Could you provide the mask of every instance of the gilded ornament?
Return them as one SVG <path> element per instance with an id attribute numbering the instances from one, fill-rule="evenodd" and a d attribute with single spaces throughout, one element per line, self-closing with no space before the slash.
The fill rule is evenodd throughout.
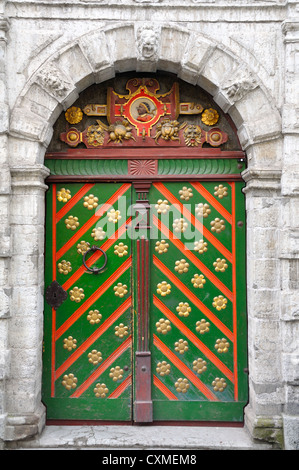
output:
<path id="1" fill-rule="evenodd" d="M 225 381 L 225 379 L 216 377 L 212 384 L 214 391 L 216 391 L 223 392 L 227 385 Z"/>
<path id="2" fill-rule="evenodd" d="M 113 381 L 115 381 L 123 379 L 123 373 L 124 373 L 123 369 L 120 368 L 120 366 L 116 366 L 115 368 L 111 368 L 110 370 L 109 377 L 112 378 Z"/>
<path id="3" fill-rule="evenodd" d="M 97 121 L 98 125 L 92 125 L 87 128 L 86 136 L 87 142 L 90 145 L 94 147 L 98 147 L 104 144 L 105 132 L 106 129 L 107 131 L 107 126 L 103 125 L 104 124 L 100 122 L 102 121 Z"/>
<path id="4" fill-rule="evenodd" d="M 186 145 L 189 146 L 193 147 L 198 146 L 202 147 L 202 130 L 199 126 L 189 124 L 184 130 L 184 140 Z"/>
<path id="5" fill-rule="evenodd" d="M 88 361 L 94 365 L 95 365 L 99 364 L 102 360 L 102 353 L 96 350 L 92 350 L 88 355 Z"/>
<path id="6" fill-rule="evenodd" d="M 82 255 L 86 253 L 90 248 L 90 243 L 83 240 L 78 244 L 77 245 L 77 252 Z"/>
<path id="7" fill-rule="evenodd" d="M 77 347 L 77 340 L 72 337 L 73 336 L 68 336 L 70 337 L 64 339 L 63 342 L 63 348 L 69 350 L 67 351 L 71 351 Z"/>
<path id="8" fill-rule="evenodd" d="M 70 291 L 70 300 L 75 302 L 78 303 L 82 300 L 83 300 L 85 296 L 84 294 L 84 290 L 81 288 L 75 287 L 71 290 Z"/>
<path id="9" fill-rule="evenodd" d="M 128 291 L 127 288 L 127 284 L 117 283 L 117 285 L 113 287 L 116 296 L 120 297 L 120 298 L 124 297 L 125 293 L 126 295 Z"/>
<path id="10" fill-rule="evenodd" d="M 114 254 L 119 255 L 117 256 L 122 257 L 128 254 L 128 246 L 126 245 L 122 242 L 118 243 L 120 244 L 114 246 Z"/>
<path id="11" fill-rule="evenodd" d="M 185 127 L 186 123 L 180 125 L 178 121 L 174 120 L 171 121 L 169 118 L 166 118 L 160 122 L 156 127 L 157 131 L 156 135 L 154 137 L 156 143 L 158 143 L 158 140 L 161 136 L 161 138 L 166 141 L 173 140 L 171 141 L 178 140 L 179 140 L 179 135 L 178 137 L 179 130 Z"/>
<path id="12" fill-rule="evenodd" d="M 180 259 L 182 260 L 177 260 L 175 263 L 175 271 L 176 271 L 180 274 L 188 272 L 189 267 L 189 263 L 184 259 Z"/>
<path id="13" fill-rule="evenodd" d="M 117 223 L 117 221 L 121 219 L 121 215 L 119 210 L 111 209 L 108 213 L 108 221 L 115 223 Z"/>
<path id="14" fill-rule="evenodd" d="M 66 275 L 72 270 L 71 263 L 69 261 L 63 260 L 60 262 L 59 262 L 57 266 L 59 273 Z"/>
<path id="15" fill-rule="evenodd" d="M 175 342 L 175 350 L 181 354 L 184 354 L 188 349 L 188 344 L 186 340 L 181 339 L 177 342 Z"/>
<path id="16" fill-rule="evenodd" d="M 170 321 L 166 319 L 166 320 L 162 318 L 156 324 L 157 332 L 160 333 L 165 334 L 171 330 Z"/>
<path id="17" fill-rule="evenodd" d="M 212 302 L 213 307 L 214 307 L 219 311 L 225 309 L 227 305 L 227 300 L 224 296 L 220 295 L 218 296 L 213 298 L 213 304 Z"/>
<path id="18" fill-rule="evenodd" d="M 225 259 L 217 258 L 215 262 L 213 264 L 214 267 L 216 272 L 225 272 L 225 271 L 228 267 L 228 266 Z"/>
<path id="19" fill-rule="evenodd" d="M 91 210 L 97 207 L 98 205 L 98 198 L 92 194 L 89 195 L 84 197 L 84 201 L 83 206 L 87 208 L 89 210 Z"/>
<path id="20" fill-rule="evenodd" d="M 185 185 L 181 190 L 179 190 L 180 199 L 187 201 L 192 197 L 193 197 L 193 193 L 191 188 L 187 188 Z"/>
<path id="21" fill-rule="evenodd" d="M 82 119 L 83 118 L 83 114 L 80 108 L 79 107 L 71 106 L 65 113 L 65 117 L 67 121 L 71 124 L 75 124 L 79 123 Z"/>
<path id="22" fill-rule="evenodd" d="M 157 212 L 161 214 L 161 213 L 166 214 L 170 207 L 167 200 L 158 199 L 157 204 L 155 206 L 155 210 L 156 208 Z"/>
<path id="23" fill-rule="evenodd" d="M 156 242 L 155 250 L 160 254 L 165 253 L 168 251 L 169 245 L 165 240 L 161 240 Z"/>
<path id="24" fill-rule="evenodd" d="M 207 218 L 208 216 L 211 212 L 210 206 L 206 203 L 199 203 L 196 208 L 195 210 L 196 214 L 199 218 L 203 218 L 201 217 Z"/>
<path id="25" fill-rule="evenodd" d="M 188 317 L 190 312 L 191 312 L 191 308 L 187 302 L 180 302 L 176 308 L 177 313 L 178 311 L 179 316 Z"/>
<path id="26" fill-rule="evenodd" d="M 65 375 L 63 376 L 62 385 L 68 390 L 70 390 L 76 388 L 78 380 L 74 375 L 75 374 L 69 373 L 71 374 Z"/>
<path id="27" fill-rule="evenodd" d="M 66 219 L 65 220 L 66 228 L 72 230 L 72 231 L 76 230 L 79 225 L 78 218 L 79 217 L 75 217 L 71 215 Z"/>
<path id="28" fill-rule="evenodd" d="M 60 202 L 64 202 L 64 203 L 68 201 L 71 197 L 71 193 L 69 189 L 61 188 L 57 193 L 57 200 Z"/>
<path id="29" fill-rule="evenodd" d="M 99 241 L 104 239 L 106 235 L 106 233 L 103 229 L 102 227 L 97 227 L 93 229 L 91 235 L 93 237 L 95 241 Z"/>
<path id="30" fill-rule="evenodd" d="M 104 383 L 100 384 L 101 383 L 97 383 L 94 389 L 95 396 L 98 398 L 105 398 L 109 390 L 108 389 Z"/>
<path id="31" fill-rule="evenodd" d="M 125 140 L 133 139 L 135 142 L 136 140 L 134 137 L 131 132 L 132 128 L 131 129 L 129 122 L 125 120 L 120 121 L 120 120 L 115 123 L 109 126 L 108 130 L 109 134 L 109 138 L 108 143 L 112 141 L 112 142 L 121 143 Z"/>
<path id="32" fill-rule="evenodd" d="M 100 323 L 100 322 L 102 318 L 102 314 L 96 309 L 92 310 L 90 310 L 87 316 L 87 319 L 91 325 L 97 324 Z"/>
<path id="33" fill-rule="evenodd" d="M 179 393 L 186 393 L 190 386 L 188 380 L 185 378 L 179 378 L 175 384 L 176 391 Z"/>
<path id="34" fill-rule="evenodd" d="M 208 322 L 204 319 L 201 320 L 196 322 L 196 331 L 202 334 L 209 332 L 210 323 Z"/>
<path id="35" fill-rule="evenodd" d="M 163 282 L 157 284 L 157 293 L 161 295 L 161 296 L 165 296 L 171 293 L 171 285 L 165 281 L 161 281 Z"/>
<path id="36" fill-rule="evenodd" d="M 198 241 L 195 241 L 194 244 L 194 249 L 196 252 L 197 250 L 199 254 L 202 254 L 208 250 L 207 246 L 207 242 L 203 242 L 205 241 L 202 239 Z"/>
<path id="37" fill-rule="evenodd" d="M 175 232 L 185 232 L 188 226 L 188 224 L 183 217 L 179 219 L 175 219 L 173 225 L 173 227 Z"/>
<path id="38" fill-rule="evenodd" d="M 206 361 L 201 358 L 197 358 L 199 359 L 193 361 L 193 370 L 195 370 L 199 375 L 207 370 L 206 363 L 207 365 Z"/>
<path id="39" fill-rule="evenodd" d="M 211 223 L 211 231 L 218 233 L 221 233 L 221 231 L 225 230 L 225 224 L 224 220 L 217 218 L 215 218 Z"/>
<path id="40" fill-rule="evenodd" d="M 195 288 L 203 288 L 206 281 L 203 275 L 201 274 L 195 274 L 193 278 L 191 280 L 192 283 Z"/>
<path id="41" fill-rule="evenodd" d="M 128 335 L 128 326 L 126 326 L 122 323 L 121 323 L 117 326 L 115 326 L 115 335 L 122 339 L 123 337 Z"/>
<path id="42" fill-rule="evenodd" d="M 228 341 L 224 338 L 220 339 L 217 339 L 216 342 L 215 347 L 219 353 L 224 353 L 228 352 L 229 347 L 230 345 Z"/>
<path id="43" fill-rule="evenodd" d="M 161 361 L 163 362 L 158 362 L 156 370 L 157 373 L 161 376 L 169 375 L 171 368 L 170 364 L 169 364 L 165 361 Z"/>
<path id="44" fill-rule="evenodd" d="M 228 187 L 224 187 L 221 183 L 219 186 L 215 186 L 214 189 L 214 195 L 218 197 L 220 199 L 228 195 L 227 188 Z"/>
<path id="45" fill-rule="evenodd" d="M 219 118 L 219 114 L 218 113 L 215 109 L 211 108 L 208 109 L 207 109 L 202 113 L 202 117 L 201 118 L 203 123 L 209 126 L 211 126 L 217 123 Z"/>

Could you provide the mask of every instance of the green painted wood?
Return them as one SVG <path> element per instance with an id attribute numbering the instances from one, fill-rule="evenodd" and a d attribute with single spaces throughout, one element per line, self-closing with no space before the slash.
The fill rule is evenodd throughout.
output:
<path id="1" fill-rule="evenodd" d="M 50 285 L 54 277 L 68 293 L 66 301 L 55 311 L 45 302 L 43 389 L 43 400 L 47 408 L 47 419 L 76 419 L 131 420 L 131 343 L 129 339 L 131 334 L 131 265 L 130 261 L 131 251 L 130 239 L 124 229 L 122 237 L 112 238 L 116 231 L 126 224 L 126 213 L 131 200 L 131 185 L 111 184 L 90 185 L 76 184 L 52 185 L 47 194 L 46 210 L 47 216 L 46 230 L 45 287 Z M 85 241 L 91 246 L 95 244 L 106 250 L 108 262 L 103 273 L 94 274 L 83 267 L 83 256 L 78 251 Z M 98 198 L 96 208 L 87 209 L 84 205 L 85 197 L 91 194 Z M 116 223 L 109 221 L 108 214 L 110 209 L 121 210 L 121 219 Z M 58 200 L 57 196 L 63 187 L 70 191 L 71 198 L 66 202 Z M 78 218 L 79 226 L 74 230 L 68 229 L 65 221 L 72 216 Z M 103 213 L 101 217 L 96 218 L 96 211 L 114 196 L 114 201 Z M 92 237 L 94 228 L 103 228 L 106 235 L 100 241 Z M 56 213 L 64 209 L 66 211 L 56 224 L 53 220 L 53 203 L 57 205 Z M 72 300 L 72 292 L 80 288 L 85 297 L 78 302 Z M 127 246 L 127 253 L 122 258 L 115 253 L 121 242 Z M 119 283 L 128 287 L 123 297 L 114 295 Z M 66 261 L 70 263 L 71 271 L 59 272 L 59 267 Z M 105 396 L 97 396 L 97 384 L 106 384 L 101 388 Z M 53 251 L 59 254 L 53 274 Z M 113 374 L 118 367 L 123 370 L 122 377 L 118 378 Z M 123 382 L 128 384 L 115 398 L 114 395 Z M 91 267 L 103 265 L 103 255 Z M 62 384 L 66 381 L 74 384 L 74 388 L 68 389 Z M 126 336 L 114 334 L 122 332 L 122 325 L 126 326 Z M 95 315 L 97 309 L 101 317 L 98 324 Z M 122 197 L 115 196 L 123 188 Z M 56 228 L 56 248 L 55 241 L 53 224 Z M 122 350 L 123 344 L 128 346 Z M 122 312 L 115 316 L 116 311 Z M 126 263 L 126 269 L 121 268 Z M 77 198 L 73 206 L 72 201 Z M 126 308 L 121 309 L 124 303 Z"/>

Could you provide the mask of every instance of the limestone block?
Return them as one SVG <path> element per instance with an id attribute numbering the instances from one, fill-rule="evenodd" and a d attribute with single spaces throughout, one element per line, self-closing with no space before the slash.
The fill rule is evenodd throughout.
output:
<path id="1" fill-rule="evenodd" d="M 107 29 L 105 32 L 106 39 L 111 60 L 115 67 L 115 72 L 123 72 L 136 69 L 136 63 L 137 55 L 135 35 L 134 28 L 134 24 L 126 24 L 115 28 Z"/>
<path id="2" fill-rule="evenodd" d="M 298 289 L 296 290 L 291 290 L 293 291 L 288 290 L 281 293 L 281 316 L 284 321 L 292 321 L 296 320 L 299 321 L 299 293 Z"/>
<path id="3" fill-rule="evenodd" d="M 188 42 L 182 60 L 182 68 L 179 74 L 180 78 L 188 82 L 196 84 L 198 80 L 198 75 L 205 65 L 213 51 L 215 45 L 208 41 L 204 38 L 200 36 L 195 34 L 190 34 Z"/>
<path id="4" fill-rule="evenodd" d="M 12 352 L 14 349 L 23 350 L 24 356 L 24 362 L 28 351 L 36 349 L 41 347 L 42 341 L 42 325 L 43 321 L 42 319 L 42 315 L 38 316 L 27 316 L 22 318 L 21 316 L 15 317 L 13 316 L 10 320 L 10 325 L 9 334 L 10 340 L 11 348 Z M 14 375 L 13 370 L 12 371 L 12 375 Z M 17 374 L 14 376 L 17 377 Z"/>
<path id="5" fill-rule="evenodd" d="M 216 87 L 217 89 L 221 88 L 221 84 L 223 83 L 224 77 L 228 75 L 233 70 L 237 68 L 238 64 L 235 58 L 226 52 L 218 48 L 215 48 L 204 68 L 201 73 L 203 77 Z"/>
<path id="6" fill-rule="evenodd" d="M 299 414 L 295 415 L 288 415 L 284 413 L 282 415 L 283 420 L 284 438 L 285 450 L 299 450 Z"/>
<path id="7" fill-rule="evenodd" d="M 281 119 L 279 114 L 269 102 L 263 91 L 258 87 L 247 92 L 242 98 L 235 102 L 234 106 L 230 109 L 230 114 L 235 123 L 238 125 L 237 118 L 241 116 L 250 139 L 253 142 L 257 141 L 268 140 L 273 137 L 277 137 L 281 135 Z M 238 115 L 235 114 L 237 109 Z"/>
<path id="8" fill-rule="evenodd" d="M 279 422 L 279 416 L 282 410 L 282 404 L 284 400 L 284 387 L 279 383 L 255 383 L 251 382 L 249 393 L 251 397 L 251 405 L 254 412 L 256 416 L 261 416 L 264 421 L 266 418 L 266 424 L 270 427 L 276 427 L 274 423 L 270 423 L 272 422 L 274 416 Z"/>
<path id="9" fill-rule="evenodd" d="M 280 301 L 280 291 L 276 289 L 253 289 L 248 287 L 247 291 L 247 295 L 248 313 L 249 318 L 263 318 L 269 320 L 276 319 L 277 321 L 279 311 Z"/>
<path id="10" fill-rule="evenodd" d="M 18 254 L 11 257 L 11 273 L 13 281 L 15 286 L 39 285 L 43 280 L 43 270 L 41 269 L 43 265 L 43 256 L 39 255 Z"/>
<path id="11" fill-rule="evenodd" d="M 10 316 L 11 300 L 11 287 L 7 286 L 1 286 L 0 289 L 0 319 L 2 318 L 6 318 Z"/>
<path id="12" fill-rule="evenodd" d="M 57 61 L 60 69 L 64 74 L 70 78 L 70 81 L 76 85 L 79 91 L 83 90 L 89 86 L 94 82 L 94 78 L 92 69 L 86 58 L 78 45 L 74 45 L 61 53 Z"/>
<path id="13" fill-rule="evenodd" d="M 12 167 L 17 167 L 25 165 L 32 166 L 43 163 L 44 160 L 45 148 L 44 146 L 37 142 L 26 140 L 11 136 L 9 140 L 9 147 L 10 163 Z"/>
<path id="14" fill-rule="evenodd" d="M 159 26 L 152 24 L 143 24 L 136 27 L 136 28 L 137 56 L 137 71 L 144 72 L 155 72 L 157 68 L 157 63 L 159 55 L 160 49 L 161 29 Z"/>
<path id="15" fill-rule="evenodd" d="M 176 28 L 170 26 L 168 27 L 162 27 L 161 32 L 161 36 L 160 53 L 158 65 L 159 69 L 171 72 L 177 73 L 180 69 L 180 65 L 184 56 L 185 50 L 189 39 L 190 33 L 182 29 Z"/>
<path id="16" fill-rule="evenodd" d="M 249 233 L 247 239 L 247 244 L 248 254 L 254 257 L 271 258 L 276 258 L 278 254 L 278 249 L 279 233 L 278 229 L 270 228 L 256 228 L 253 233 Z"/>
<path id="17" fill-rule="evenodd" d="M 248 276 L 247 284 L 249 287 L 263 289 L 274 289 L 280 287 L 280 282 L 279 261 L 274 259 L 265 259 L 253 258 L 248 261 L 248 268 L 247 272 Z"/>
<path id="18" fill-rule="evenodd" d="M 35 226 L 25 225 L 17 225 L 13 224 L 11 227 L 12 253 L 18 255 L 18 254 L 35 255 L 42 254 L 44 247 L 44 226 L 34 225 Z"/>
<path id="19" fill-rule="evenodd" d="M 79 45 L 83 53 L 87 59 L 93 71 L 96 83 L 106 80 L 114 76 L 114 65 L 111 61 L 111 57 L 109 53 L 108 46 L 106 40 L 106 36 L 102 30 L 98 30 L 93 33 L 90 33 L 81 37 L 79 41 Z"/>
<path id="20" fill-rule="evenodd" d="M 34 83 L 28 90 L 23 98 L 22 102 L 22 106 L 29 110 L 32 113 L 41 117 L 49 122 L 49 124 L 53 125 L 59 116 L 62 111 L 62 107 L 54 97 L 50 95 L 47 91 L 37 84 Z"/>
<path id="21" fill-rule="evenodd" d="M 43 292 L 44 290 L 43 285 L 23 286 L 18 286 L 14 285 L 12 289 L 11 301 L 13 306 L 13 315 L 15 316 L 28 317 L 26 316 L 37 317 L 42 316 L 43 312 L 44 305 Z"/>
<path id="22" fill-rule="evenodd" d="M 27 193 L 23 190 L 23 194 L 17 195 L 12 198 L 11 209 L 11 214 L 15 224 L 20 225 L 41 225 L 44 221 L 44 197 L 40 195 L 33 194 Z"/>
<path id="23" fill-rule="evenodd" d="M 297 353 L 283 353 L 282 356 L 282 372 L 284 380 L 289 383 L 299 385 L 299 354 Z"/>
<path id="24" fill-rule="evenodd" d="M 10 132 L 18 137 L 22 136 L 29 139 L 36 140 L 42 142 L 49 140 L 49 132 L 52 136 L 52 130 L 47 121 L 43 118 L 31 112 L 25 108 L 17 108 L 13 110 L 10 127 Z"/>

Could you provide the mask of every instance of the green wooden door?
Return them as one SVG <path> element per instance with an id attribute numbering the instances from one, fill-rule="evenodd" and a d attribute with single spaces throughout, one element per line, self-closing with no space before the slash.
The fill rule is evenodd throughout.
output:
<path id="1" fill-rule="evenodd" d="M 244 406 L 247 400 L 246 349 L 245 218 L 243 183 L 203 182 L 152 182 L 144 208 L 143 231 L 136 230 L 136 202 L 140 202 L 136 187 L 126 183 L 87 183 L 53 184 L 47 193 L 45 280 L 46 293 L 44 331 L 43 401 L 47 407 L 47 419 L 125 421 L 242 421 Z M 140 419 L 137 403 L 146 408 Z"/>
<path id="2" fill-rule="evenodd" d="M 155 233 L 151 237 L 152 266 L 151 275 L 151 349 L 153 380 L 152 393 L 154 420 L 243 421 L 243 407 L 247 401 L 246 311 L 245 256 L 245 213 L 242 183 L 204 182 L 154 183 L 148 195 L 153 208 L 152 223 Z"/>
<path id="3" fill-rule="evenodd" d="M 74 183 L 66 185 L 52 184 L 47 194 L 45 282 L 46 290 L 44 340 L 43 400 L 47 407 L 47 419 L 112 420 L 131 420 L 132 359 L 131 294 L 131 241 L 127 234 L 128 223 L 127 214 L 131 199 L 131 184 L 81 184 Z M 96 274 L 90 270 L 103 268 L 105 258 L 103 251 L 107 257 L 107 263 L 104 269 Z M 64 301 L 57 308 L 57 301 L 60 297 Z M 95 248 L 91 250 L 93 246 L 102 248 L 103 252 Z"/>

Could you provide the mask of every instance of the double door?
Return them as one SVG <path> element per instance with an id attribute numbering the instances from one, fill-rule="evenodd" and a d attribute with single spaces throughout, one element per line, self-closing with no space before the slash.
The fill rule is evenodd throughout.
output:
<path id="1" fill-rule="evenodd" d="M 247 401 L 246 299 L 245 264 L 245 213 L 241 182 L 166 182 L 147 183 L 79 183 L 51 184 L 47 193 L 46 214 L 45 298 L 43 379 L 43 397 L 49 420 L 90 420 L 110 422 L 121 421 L 142 423 L 169 421 L 243 421 L 243 407 Z"/>

